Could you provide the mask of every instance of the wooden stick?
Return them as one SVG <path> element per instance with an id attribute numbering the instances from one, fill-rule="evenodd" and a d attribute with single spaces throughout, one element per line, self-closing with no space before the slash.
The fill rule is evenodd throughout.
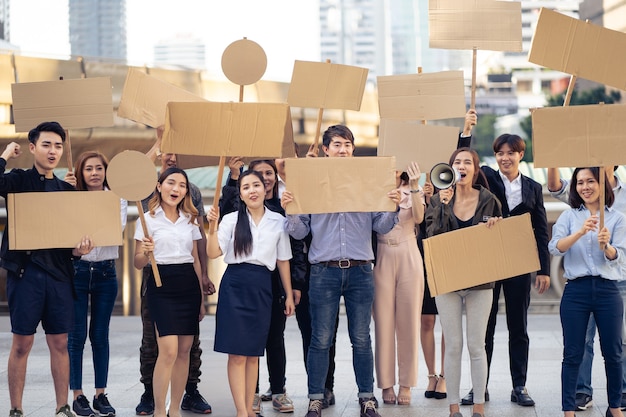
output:
<path id="1" fill-rule="evenodd" d="M 569 105 L 573 92 L 577 77 L 576 75 L 571 75 L 570 80 L 566 94 L 563 106 L 569 106 Z"/>
<path id="2" fill-rule="evenodd" d="M 148 257 L 150 261 L 155 281 L 157 287 L 161 287 L 162 284 L 158 268 L 153 252 L 148 252 Z M 136 203 L 139 215 L 143 230 L 144 236 L 148 237 L 149 233 L 145 219 L 143 208 L 141 201 L 136 201 Z"/>
<path id="3" fill-rule="evenodd" d="M 68 172 L 73 172 L 74 168 L 73 167 L 73 162 L 71 144 L 70 135 L 69 130 L 65 130 L 66 134 L 66 155 L 68 167 Z"/>
<path id="4" fill-rule="evenodd" d="M 599 185 L 600 189 L 599 216 L 599 227 L 598 232 L 604 228 L 604 219 L 605 193 L 605 189 L 606 175 L 605 166 L 600 166 L 599 169 Z M 601 249 L 605 249 L 602 246 Z"/>
<path id="5" fill-rule="evenodd" d="M 221 192 L 221 186 L 223 177 L 223 173 L 225 165 L 225 156 L 220 156 L 219 163 L 217 179 L 216 184 L 216 188 L 214 196 L 213 207 L 216 211 L 218 208 L 219 200 Z M 213 234 L 216 230 L 217 222 L 209 222 L 209 234 Z"/>
<path id="6" fill-rule="evenodd" d="M 476 92 L 476 76 L 477 54 L 477 49 L 475 46 L 473 49 L 472 70 L 472 76 L 471 93 L 470 108 L 475 110 L 475 104 L 476 98 L 475 100 Z"/>
<path id="7" fill-rule="evenodd" d="M 422 74 L 423 70 L 423 69 L 420 65 L 417 70 L 418 70 L 418 74 Z M 424 119 L 420 122 L 424 125 L 428 124 L 427 123 L 427 120 Z"/>

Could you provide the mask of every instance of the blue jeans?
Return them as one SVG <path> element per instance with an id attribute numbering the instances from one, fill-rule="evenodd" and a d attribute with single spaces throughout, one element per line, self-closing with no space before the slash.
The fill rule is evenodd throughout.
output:
<path id="1" fill-rule="evenodd" d="M 313 399 L 323 399 L 325 383 L 329 364 L 329 350 L 333 342 L 336 326 L 336 320 L 342 294 L 344 298 L 348 326 L 348 330 L 353 352 L 353 366 L 360 399 L 373 397 L 373 355 L 370 334 L 370 326 L 374 293 L 372 264 L 354 266 L 349 268 L 329 267 L 314 263 L 311 268 L 309 294 L 312 332 L 307 359 L 308 381 L 308 398 Z"/>
<path id="2" fill-rule="evenodd" d="M 74 325 L 68 336 L 68 347 L 70 362 L 70 390 L 82 390 L 83 353 L 87 335 L 87 320 L 89 303 L 91 307 L 89 330 L 89 338 L 91 342 L 95 381 L 95 388 L 106 388 L 108 376 L 109 356 L 109 323 L 117 295 L 118 285 L 114 259 L 98 262 L 74 261 L 75 268 L 74 287 L 76 296 L 74 302 Z"/>
<path id="3" fill-rule="evenodd" d="M 596 325 L 594 317 L 590 317 L 587 329 L 585 344 L 585 349 L 578 376 L 576 392 L 593 396 L 592 379 L 592 368 L 594 353 L 594 340 L 596 332 Z M 622 393 L 626 393 L 626 309 L 625 309 L 622 327 Z M 619 290 L 623 302 L 626 307 L 626 281 L 618 281 L 616 284 Z"/>
<path id="4" fill-rule="evenodd" d="M 590 316 L 594 315 L 599 334 L 602 353 L 604 358 L 607 381 L 607 394 L 609 406 L 614 409 L 620 407 L 622 386 L 622 339 L 623 305 L 621 297 L 615 281 L 608 280 L 597 277 L 581 277 L 567 282 L 561 301 L 560 310 L 564 346 L 561 376 L 562 390 L 562 411 L 572 411 L 576 409 L 575 403 L 576 383 L 585 348 L 585 337 Z"/>

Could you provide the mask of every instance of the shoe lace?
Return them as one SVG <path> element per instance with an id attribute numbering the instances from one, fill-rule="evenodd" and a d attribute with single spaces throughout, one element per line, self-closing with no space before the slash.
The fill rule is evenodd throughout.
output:
<path id="1" fill-rule="evenodd" d="M 74 417 L 74 415 L 70 410 L 68 405 L 61 407 L 57 413 L 56 414 L 57 417 Z"/>
<path id="2" fill-rule="evenodd" d="M 316 412 L 321 413 L 322 405 L 322 401 L 320 400 L 311 400 L 309 404 L 309 406 L 308 411 L 312 411 Z"/>
<path id="3" fill-rule="evenodd" d="M 107 396 L 105 395 L 107 394 L 100 394 L 97 398 L 97 399 L 100 404 L 100 406 L 109 407 L 110 407 L 110 404 Z"/>
<path id="4" fill-rule="evenodd" d="M 76 402 L 81 406 L 79 407 L 85 408 L 89 407 L 89 402 L 87 398 L 85 396 L 81 395 L 77 397 Z"/>

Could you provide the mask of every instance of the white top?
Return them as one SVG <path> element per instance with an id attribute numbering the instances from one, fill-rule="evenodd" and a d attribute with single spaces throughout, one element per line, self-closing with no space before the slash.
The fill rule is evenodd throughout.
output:
<path id="1" fill-rule="evenodd" d="M 148 230 L 154 241 L 154 256 L 157 264 L 172 264 L 193 263 L 194 259 L 192 254 L 193 246 L 193 240 L 201 240 L 201 234 L 198 226 L 196 222 L 189 223 L 190 217 L 185 215 L 179 211 L 179 217 L 174 224 L 166 217 L 162 208 L 158 206 L 153 217 L 147 211 L 144 216 Z M 134 239 L 140 241 L 143 239 L 144 235 L 140 217 L 136 223 Z"/>
<path id="2" fill-rule="evenodd" d="M 221 250 L 224 255 L 224 262 L 228 264 L 247 263 L 266 266 L 271 271 L 275 270 L 277 260 L 288 260 L 292 258 L 289 236 L 285 228 L 285 218 L 280 214 L 272 211 L 266 208 L 263 216 L 257 227 L 247 211 L 252 237 L 252 249 L 249 255 L 243 256 L 235 256 L 234 251 L 234 232 L 238 214 L 237 212 L 230 213 L 224 216 L 218 227 L 218 242 Z"/>
<path id="3" fill-rule="evenodd" d="M 119 255 L 119 246 L 102 246 L 100 247 L 96 247 L 89 253 L 81 257 L 81 261 L 94 262 L 98 262 L 108 260 L 118 259 Z M 120 199 L 121 213 L 121 219 L 122 231 L 124 230 L 126 225 L 127 219 L 127 211 L 128 203 L 125 199 Z"/>
<path id="4" fill-rule="evenodd" d="M 516 207 L 522 202 L 522 188 L 521 175 L 519 172 L 517 177 L 513 181 L 509 181 L 507 177 L 500 172 L 499 172 L 505 187 L 505 194 L 509 211 L 513 210 Z"/>

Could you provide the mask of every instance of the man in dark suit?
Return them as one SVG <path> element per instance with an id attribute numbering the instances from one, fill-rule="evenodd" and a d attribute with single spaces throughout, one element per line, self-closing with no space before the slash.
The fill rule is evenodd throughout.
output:
<path id="1" fill-rule="evenodd" d="M 480 167 L 487 178 L 491 192 L 501 201 L 503 217 L 519 215 L 530 213 L 532 226 L 537 244 L 541 269 L 537 272 L 535 287 L 541 295 L 550 287 L 548 240 L 548 225 L 543 201 L 542 186 L 532 179 L 520 174 L 519 164 L 524 155 L 525 149 L 524 139 L 516 135 L 504 134 L 495 139 L 493 147 L 499 170 L 495 170 L 487 166 Z M 507 324 L 509 332 L 509 356 L 512 384 L 511 401 L 523 406 L 534 406 L 534 402 L 525 387 L 527 374 L 529 345 L 529 339 L 527 331 L 527 313 L 530 301 L 531 273 L 497 281 L 494 290 L 493 302 L 486 334 L 486 346 L 488 365 L 490 367 L 493 351 L 494 337 L 500 292 L 503 291 L 505 300 Z M 473 391 L 460 401 L 465 405 L 473 404 Z M 472 138 L 460 136 L 459 146 L 469 146 Z"/>

